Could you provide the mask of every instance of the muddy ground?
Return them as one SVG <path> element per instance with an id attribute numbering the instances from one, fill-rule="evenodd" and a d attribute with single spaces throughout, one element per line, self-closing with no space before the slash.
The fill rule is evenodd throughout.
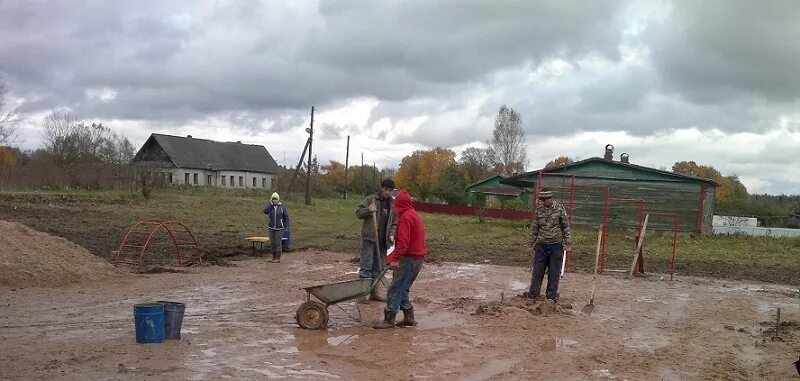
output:
<path id="1" fill-rule="evenodd" d="M 265 257 L 238 261 L 236 267 L 199 267 L 184 273 L 151 274 L 56 289 L 32 288 L 0 291 L 0 379 L 97 379 L 150 380 L 183 379 L 449 379 L 472 380 L 500 379 L 619 380 L 787 380 L 797 376 L 792 364 L 800 353 L 800 301 L 797 288 L 682 277 L 671 283 L 657 275 L 631 281 L 614 275 L 600 277 L 595 311 L 590 317 L 578 313 L 588 299 L 591 276 L 570 273 L 561 285 L 565 311 L 544 316 L 529 312 L 514 296 L 524 291 L 529 281 L 526 268 L 489 265 L 426 264 L 412 292 L 420 326 L 376 332 L 367 325 L 381 314 L 381 305 L 374 302 L 361 308 L 368 321 L 358 323 L 334 306 L 328 331 L 299 330 L 294 320 L 295 310 L 306 297 L 299 287 L 347 279 L 356 275 L 348 254 L 311 251 L 288 254 L 280 265 L 267 263 Z M 183 340 L 141 346 L 134 342 L 132 307 L 137 302 L 167 299 L 187 303 Z M 784 319 L 780 342 L 771 342 L 770 324 L 779 306 Z M 354 303 L 341 306 L 355 314 Z"/>

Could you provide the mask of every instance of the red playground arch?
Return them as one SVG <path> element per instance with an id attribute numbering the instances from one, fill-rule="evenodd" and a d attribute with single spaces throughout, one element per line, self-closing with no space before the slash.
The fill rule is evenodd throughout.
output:
<path id="1" fill-rule="evenodd" d="M 173 220 L 146 219 L 138 222 L 128 231 L 119 246 L 115 260 L 115 265 L 131 265 L 136 266 L 140 264 L 147 252 L 148 247 L 160 230 L 164 230 L 172 241 L 178 267 L 183 267 L 185 258 L 195 261 L 199 261 L 203 254 L 193 234 L 183 223 Z"/>

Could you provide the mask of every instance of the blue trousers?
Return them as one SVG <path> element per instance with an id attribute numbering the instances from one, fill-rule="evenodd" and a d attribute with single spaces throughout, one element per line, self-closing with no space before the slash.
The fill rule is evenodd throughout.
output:
<path id="1" fill-rule="evenodd" d="M 410 290 L 422 267 L 424 260 L 411 257 L 404 257 L 400 260 L 398 270 L 394 271 L 392 282 L 387 291 L 387 303 L 386 310 L 395 313 L 400 309 L 406 310 L 414 308 L 410 301 Z"/>
<path id="2" fill-rule="evenodd" d="M 385 266 L 386 249 L 387 251 L 386 245 L 381 245 L 381 250 L 379 252 L 375 241 L 367 240 L 363 240 L 362 245 L 362 249 L 360 261 L 359 278 L 374 278 L 378 277 Z"/>
<path id="3" fill-rule="evenodd" d="M 563 246 L 561 242 L 550 244 L 544 244 L 540 243 L 536 245 L 534 263 L 530 288 L 528 296 L 532 298 L 540 296 L 545 270 L 547 270 L 548 280 L 546 291 L 546 298 L 554 300 L 558 300 L 558 289 L 563 258 Z"/>

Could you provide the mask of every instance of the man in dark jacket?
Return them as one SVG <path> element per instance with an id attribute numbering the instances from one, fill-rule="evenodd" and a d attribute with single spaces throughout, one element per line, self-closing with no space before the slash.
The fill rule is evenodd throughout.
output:
<path id="1" fill-rule="evenodd" d="M 270 203 L 265 207 L 263 211 L 267 216 L 267 224 L 269 232 L 270 243 L 273 251 L 273 258 L 268 262 L 279 262 L 282 254 L 282 239 L 284 234 L 284 230 L 289 230 L 289 219 L 288 212 L 285 207 L 280 201 L 279 194 L 276 192 L 272 194 Z"/>
<path id="2" fill-rule="evenodd" d="M 398 218 L 396 242 L 394 251 L 386 258 L 387 266 L 394 270 L 392 282 L 387 292 L 387 304 L 384 311 L 384 320 L 376 323 L 372 328 L 381 329 L 393 327 L 398 310 L 402 310 L 404 315 L 403 320 L 396 325 L 401 326 L 413 326 L 417 325 L 414 315 L 414 310 L 410 300 L 410 290 L 421 269 L 427 252 L 424 222 L 414 209 L 411 202 L 411 197 L 405 190 L 401 190 L 396 197 L 394 205 Z"/>
<path id="3" fill-rule="evenodd" d="M 362 246 L 359 275 L 360 278 L 374 278 L 379 276 L 383 269 L 388 244 L 393 243 L 396 225 L 394 209 L 392 203 L 393 199 L 391 195 L 395 188 L 394 180 L 386 179 L 381 182 L 381 189 L 377 194 L 368 196 L 359 205 L 356 212 L 357 217 L 363 220 L 362 227 Z M 376 286 L 369 300 L 386 301 L 380 295 Z"/>

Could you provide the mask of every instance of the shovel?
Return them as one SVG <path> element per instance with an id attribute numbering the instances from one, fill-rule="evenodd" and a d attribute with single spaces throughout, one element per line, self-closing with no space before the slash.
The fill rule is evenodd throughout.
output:
<path id="1" fill-rule="evenodd" d="M 594 270 L 594 274 L 592 280 L 592 284 L 591 295 L 589 303 L 582 308 L 582 313 L 586 314 L 590 314 L 595 310 L 594 301 L 594 297 L 596 289 L 596 281 L 598 269 L 601 246 L 603 227 L 601 226 L 598 233 L 598 237 L 596 249 L 595 263 Z"/>

